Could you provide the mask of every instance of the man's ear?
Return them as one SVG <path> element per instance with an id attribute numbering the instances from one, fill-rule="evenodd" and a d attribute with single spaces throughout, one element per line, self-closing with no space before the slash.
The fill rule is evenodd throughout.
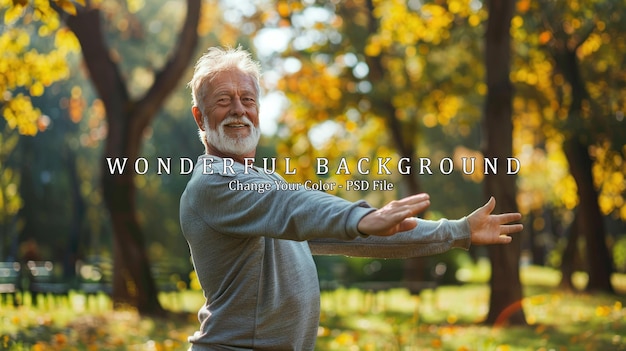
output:
<path id="1" fill-rule="evenodd" d="M 204 131 L 205 130 L 203 116 L 201 111 L 197 106 L 193 106 L 191 110 L 195 121 L 200 130 Z"/>

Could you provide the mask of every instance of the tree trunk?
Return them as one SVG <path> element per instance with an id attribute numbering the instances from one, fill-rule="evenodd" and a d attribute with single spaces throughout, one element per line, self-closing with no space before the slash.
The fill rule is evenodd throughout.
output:
<path id="1" fill-rule="evenodd" d="M 101 167 L 102 183 L 105 203 L 112 220 L 114 235 L 114 259 L 113 300 L 116 305 L 130 304 L 144 314 L 160 314 L 164 312 L 158 299 L 158 292 L 152 275 L 141 228 L 138 219 L 135 199 L 136 191 L 134 180 L 133 165 L 140 153 L 140 143 L 145 129 L 151 122 L 167 97 L 175 87 L 183 72 L 189 64 L 197 43 L 197 26 L 199 19 L 201 0 L 187 0 L 187 16 L 171 58 L 161 70 L 155 74 L 155 82 L 143 97 L 135 102 L 130 99 L 125 82 L 116 63 L 110 56 L 102 29 L 100 13 L 97 9 L 86 9 L 73 16 L 66 19 L 67 25 L 74 33 L 80 42 L 84 59 L 89 72 L 90 78 L 105 106 L 108 130 Z M 111 174 L 105 163 L 108 157 L 113 158 L 128 158 L 128 163 L 122 174 Z"/>
<path id="2" fill-rule="evenodd" d="M 385 94 L 374 94 L 372 98 L 377 99 L 381 98 L 385 100 L 379 100 L 377 105 L 383 106 L 378 112 L 386 118 L 387 126 L 396 150 L 401 158 L 411 158 L 415 156 L 416 152 L 415 144 L 414 140 L 405 136 L 402 123 L 397 116 L 397 110 L 391 101 L 390 93 Z M 370 70 L 369 76 L 371 81 L 378 82 L 386 81 L 385 75 L 387 70 L 384 66 L 380 56 L 372 57 L 366 55 L 366 61 Z M 419 193 L 421 189 L 419 182 L 415 175 L 412 174 L 402 175 L 402 181 L 406 188 L 404 195 L 410 195 Z M 367 0 L 366 2 L 368 17 L 368 29 L 369 33 L 377 33 L 379 24 L 374 14 L 375 7 L 372 0 Z"/>
<path id="3" fill-rule="evenodd" d="M 396 150 L 401 158 L 413 158 L 416 153 L 414 140 L 408 140 L 404 135 L 401 121 L 397 117 L 396 110 L 387 94 L 376 94 L 378 99 L 381 96 L 386 96 L 387 100 L 378 102 L 385 108 L 380 113 L 386 117 L 387 126 Z M 405 258 L 403 279 L 407 281 L 424 281 L 429 279 L 425 272 L 429 259 L 428 257 Z M 370 69 L 370 77 L 372 81 L 384 81 L 386 70 L 383 65 L 380 56 L 373 57 L 367 56 L 366 61 Z M 401 196 L 407 196 L 419 193 L 421 192 L 421 187 L 417 177 L 410 173 L 401 177 L 403 186 Z M 369 21 L 369 33 L 377 33 L 379 24 L 374 14 L 375 7 L 372 0 L 367 0 L 366 3 L 368 11 Z"/>
<path id="4" fill-rule="evenodd" d="M 517 212 L 516 195 L 516 176 L 506 174 L 505 159 L 512 156 L 512 102 L 513 90 L 509 79 L 511 50 L 509 30 L 515 4 L 513 0 L 489 0 L 489 13 L 486 32 L 486 66 L 488 90 L 483 124 L 485 135 L 484 157 L 498 159 L 497 173 L 485 175 L 485 197 L 495 196 L 497 203 L 495 212 Z M 526 325 L 524 313 L 521 307 L 522 291 L 519 275 L 519 264 L 521 245 L 521 240 L 515 236 L 510 245 L 494 245 L 489 247 L 492 271 L 490 284 L 491 290 L 489 312 L 485 323 L 494 324 L 509 323 L 519 325 Z"/>
<path id="5" fill-rule="evenodd" d="M 579 216 L 575 214 L 574 220 L 570 226 L 569 235 L 566 246 L 562 254 L 560 270 L 562 278 L 559 284 L 559 288 L 566 291 L 573 291 L 574 287 L 572 279 L 572 276 L 575 270 L 578 254 L 578 240 L 579 238 L 578 223 Z"/>
<path id="6" fill-rule="evenodd" d="M 526 229 L 528 236 L 528 245 L 531 255 L 531 260 L 532 264 L 537 265 L 544 265 L 543 258 L 542 246 L 538 244 L 539 239 L 538 238 L 539 234 L 535 228 L 533 224 L 536 220 L 537 216 L 535 211 L 530 211 L 527 217 L 527 222 L 531 224 Z"/>
<path id="7" fill-rule="evenodd" d="M 598 194 L 593 184 L 592 167 L 592 161 L 588 152 L 588 146 L 582 143 L 579 138 L 573 135 L 564 145 L 564 150 L 569 164 L 570 172 L 574 178 L 578 189 L 579 202 L 575 221 L 576 229 L 585 239 L 586 255 L 589 279 L 586 287 L 586 291 L 600 291 L 612 293 L 614 292 L 611 282 L 611 275 L 614 270 L 611 255 L 605 241 L 605 228 L 603 218 L 598 203 Z"/>
<path id="8" fill-rule="evenodd" d="M 555 43 L 552 53 L 556 67 L 563 75 L 571 87 L 571 102 L 568 113 L 569 118 L 563 150 L 568 161 L 570 172 L 576 183 L 578 192 L 579 202 L 576 218 L 574 222 L 577 226 L 578 234 L 585 238 L 589 279 L 586 289 L 588 291 L 602 291 L 612 293 L 613 289 L 610 279 L 614 270 L 611 255 L 606 244 L 606 232 L 603 218 L 598 203 L 598 194 L 593 181 L 592 167 L 593 163 L 588 150 L 590 143 L 589 127 L 583 117 L 583 101 L 588 100 L 589 96 L 579 69 L 579 63 L 576 51 L 588 35 L 582 38 L 576 45 L 569 45 L 565 38 Z"/>
<path id="9" fill-rule="evenodd" d="M 80 190 L 80 179 L 76 162 L 76 153 L 68 146 L 66 146 L 65 157 L 67 168 L 69 174 L 72 206 L 72 211 L 66 255 L 63 259 L 64 277 L 67 280 L 74 278 L 76 274 L 75 268 L 79 250 L 80 240 L 80 235 L 85 218 L 86 206 Z"/>

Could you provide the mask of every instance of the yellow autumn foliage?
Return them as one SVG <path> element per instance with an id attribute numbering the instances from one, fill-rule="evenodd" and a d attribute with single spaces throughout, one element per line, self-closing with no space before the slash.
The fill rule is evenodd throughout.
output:
<path id="1" fill-rule="evenodd" d="M 41 115 L 41 111 L 38 109 L 33 107 L 29 97 L 19 93 L 17 96 L 9 100 L 3 107 L 3 117 L 7 120 L 9 128 L 13 129 L 17 129 L 20 134 L 27 135 L 35 135 L 37 132 L 37 122 Z"/>
<path id="2" fill-rule="evenodd" d="M 30 97 L 22 93 L 15 95 L 14 90 L 25 89 L 29 95 L 34 97 L 43 95 L 46 88 L 55 82 L 67 78 L 69 74 L 69 69 L 67 63 L 67 56 L 80 50 L 79 44 L 73 33 L 66 28 L 60 29 L 60 20 L 58 14 L 50 5 L 50 1 L 36 0 L 23 6 L 20 2 L 1 0 L 0 9 L 4 9 L 4 24 L 7 28 L 0 35 L 0 110 L 8 125 L 12 129 L 16 129 L 20 134 L 33 135 L 46 124 L 39 123 L 42 117 L 41 111 L 33 106 Z M 54 35 L 55 49 L 48 52 L 39 52 L 30 47 L 31 43 L 30 31 L 33 25 L 36 26 L 37 35 L 41 37 Z M 56 5 L 68 13 L 75 13 L 75 3 L 85 6 L 84 1 L 55 0 Z M 23 25 L 17 25 L 23 19 Z"/>
<path id="3" fill-rule="evenodd" d="M 626 191 L 626 178 L 624 175 L 626 172 L 626 163 L 622 154 L 617 151 L 612 149 L 610 143 L 605 142 L 591 147 L 591 153 L 595 160 L 592 170 L 595 184 L 599 191 L 598 203 L 603 214 L 607 215 L 614 213 L 623 220 L 626 220 L 626 202 L 624 198 Z"/>
<path id="4" fill-rule="evenodd" d="M 337 59 L 326 53 L 326 62 L 316 61 L 316 54 L 311 54 L 311 62 L 302 59 L 302 68 L 296 73 L 284 77 L 278 84 L 279 89 L 288 91 L 292 106 L 280 121 L 290 133 L 289 140 L 280 141 L 279 151 L 292 154 L 295 149 L 300 157 L 306 157 L 305 165 L 312 165 L 316 156 L 345 158 L 351 168 L 358 155 L 372 157 L 383 154 L 380 147 L 394 148 L 389 133 L 389 116 L 385 116 L 385 111 L 393 111 L 395 120 L 402 124 L 403 133 L 410 136 L 414 127 L 440 128 L 465 137 L 475 121 L 466 119 L 481 103 L 479 98 L 487 93 L 485 83 L 477 80 L 485 68 L 477 64 L 475 76 L 463 71 L 466 46 L 460 45 L 456 25 L 463 22 L 470 29 L 485 24 L 487 9 L 467 1 L 449 0 L 444 7 L 437 3 L 409 2 L 401 0 L 374 0 L 372 17 L 378 24 L 377 30 L 366 37 L 361 58 L 375 74 L 371 93 L 364 93 L 360 100 L 354 101 L 349 95 L 361 93 L 358 83 L 338 74 L 344 67 L 336 67 Z M 529 46 L 513 54 L 510 77 L 516 92 L 513 108 L 513 156 L 518 157 L 522 165 L 518 180 L 520 209 L 524 212 L 542 208 L 548 203 L 570 210 L 578 205 L 577 185 L 569 172 L 568 163 L 562 148 L 565 138 L 563 128 L 568 125 L 571 90 L 565 77 L 556 70 L 550 52 L 542 48 L 554 44 L 555 37 L 550 31 L 537 29 L 530 15 L 537 9 L 532 1 L 521 0 L 517 4 L 517 12 L 512 19 L 511 34 L 516 44 Z M 600 195 L 599 200 L 604 213 L 626 217 L 623 155 L 594 156 L 594 174 Z M 610 26 L 601 20 L 577 53 L 581 61 L 594 54 L 594 67 L 606 71 L 618 64 L 612 56 L 598 57 L 607 47 L 625 48 L 624 41 L 603 32 Z M 308 131 L 330 119 L 333 123 L 332 131 L 324 139 L 324 146 L 312 141 Z M 610 82 L 600 81 L 587 84 L 591 98 L 600 99 L 610 88 Z M 582 19 L 570 16 L 563 21 L 564 29 L 571 33 L 589 27 Z M 612 111 L 622 111 L 623 93 L 614 91 Z M 476 95 L 471 97 L 457 92 L 459 86 L 472 88 Z M 380 110 L 370 109 L 381 101 L 392 102 Z M 588 114 L 593 113 L 593 103 L 582 105 Z M 366 26 L 355 14 L 350 23 Z M 419 145 L 420 152 L 429 156 L 428 145 Z M 315 177 L 315 174 L 300 174 L 302 178 Z M 344 175 L 330 175 L 328 179 L 338 179 Z M 454 34 L 454 44 L 445 41 Z M 582 3 L 575 3 L 575 7 L 587 6 Z M 335 22 L 347 20 L 338 16 Z M 356 119 L 350 112 L 358 111 Z M 348 100 L 352 105 L 344 106 Z"/>

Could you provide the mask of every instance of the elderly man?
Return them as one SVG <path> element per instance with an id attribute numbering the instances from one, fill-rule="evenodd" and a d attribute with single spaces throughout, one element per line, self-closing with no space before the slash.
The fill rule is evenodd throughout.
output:
<path id="1" fill-rule="evenodd" d="M 193 101 L 192 111 L 206 153 L 200 156 L 180 202 L 180 218 L 183 234 L 189 245 L 194 266 L 207 302 L 199 310 L 200 329 L 189 338 L 192 350 L 313 350 L 317 336 L 320 308 L 318 279 L 312 254 L 340 254 L 352 256 L 398 258 L 437 254 L 456 247 L 466 249 L 472 244 L 506 244 L 512 239 L 507 235 L 522 230 L 522 224 L 507 224 L 522 217 L 516 213 L 491 215 L 496 203 L 494 199 L 464 218 L 456 220 L 427 221 L 414 217 L 429 206 L 429 195 L 419 194 L 393 201 L 378 210 L 361 201 L 353 203 L 323 192 L 303 189 L 280 190 L 270 185 L 285 181 L 280 176 L 255 167 L 252 163 L 259 138 L 259 66 L 246 50 L 211 48 L 198 61 L 190 84 Z M 247 186 L 233 189 L 233 182 Z"/>

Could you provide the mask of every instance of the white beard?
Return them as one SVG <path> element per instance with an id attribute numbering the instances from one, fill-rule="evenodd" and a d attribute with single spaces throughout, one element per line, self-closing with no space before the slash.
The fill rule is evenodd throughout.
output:
<path id="1" fill-rule="evenodd" d="M 226 154 L 232 154 L 238 156 L 240 156 L 251 153 L 256 149 L 260 136 L 260 129 L 255 127 L 253 123 L 245 116 L 239 118 L 231 116 L 222 121 L 216 130 L 212 129 L 208 126 L 208 119 L 205 117 L 205 126 L 207 142 L 218 150 Z M 241 122 L 247 125 L 250 129 L 250 135 L 242 138 L 232 138 L 225 133 L 225 125 L 236 122 Z"/>

